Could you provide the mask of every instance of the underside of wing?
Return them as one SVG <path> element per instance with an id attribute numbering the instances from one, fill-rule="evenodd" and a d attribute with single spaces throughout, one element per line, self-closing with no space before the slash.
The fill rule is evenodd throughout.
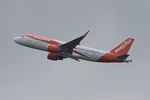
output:
<path id="1" fill-rule="evenodd" d="M 71 52 L 73 49 L 74 48 L 78 45 L 80 44 L 81 40 L 83 40 L 89 32 L 88 30 L 85 34 L 71 41 L 64 44 L 60 46 L 60 51 L 63 52 Z"/>
<path id="2" fill-rule="evenodd" d="M 79 61 L 79 58 L 74 56 L 71 55 L 73 54 L 63 52 L 58 54 L 60 55 L 59 56 L 63 57 L 64 58 L 71 58 L 77 61 Z"/>
<path id="3" fill-rule="evenodd" d="M 79 61 L 79 58 L 74 56 L 72 56 L 72 52 L 75 47 L 80 44 L 80 43 L 86 36 L 89 32 L 88 30 L 86 33 L 79 37 L 75 39 L 60 46 L 59 56 L 63 57 L 64 58 L 71 58 L 77 61 Z"/>

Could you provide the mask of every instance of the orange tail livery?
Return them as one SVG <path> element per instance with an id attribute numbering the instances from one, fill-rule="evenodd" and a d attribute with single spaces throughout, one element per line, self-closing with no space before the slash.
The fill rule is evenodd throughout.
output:
<path id="1" fill-rule="evenodd" d="M 119 45 L 112 50 L 111 53 L 113 53 L 119 56 L 122 55 L 123 55 L 127 54 L 131 46 L 134 41 L 134 39 L 133 38 L 129 38 L 124 41 Z"/>
<path id="2" fill-rule="evenodd" d="M 100 61 L 105 62 L 132 62 L 132 60 L 128 60 L 127 57 L 129 56 L 128 52 L 131 46 L 134 41 L 134 39 L 132 38 L 128 38 L 120 44 L 112 50 L 109 52 L 103 55 L 100 59 Z"/>

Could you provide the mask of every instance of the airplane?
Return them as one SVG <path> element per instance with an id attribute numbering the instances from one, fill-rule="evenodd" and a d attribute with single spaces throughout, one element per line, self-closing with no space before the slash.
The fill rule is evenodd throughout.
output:
<path id="1" fill-rule="evenodd" d="M 80 42 L 86 37 L 89 32 L 88 30 L 86 33 L 79 37 L 75 39 L 68 42 L 64 42 L 49 38 L 40 36 L 41 35 L 29 34 L 24 34 L 20 36 L 15 37 L 14 40 L 17 43 L 24 46 L 40 50 L 48 52 L 48 54 L 47 59 L 55 61 L 60 60 L 62 60 L 66 58 L 70 58 L 76 60 L 76 61 L 80 61 L 80 59 L 95 62 L 112 63 L 117 62 L 115 63 L 128 62 L 132 62 L 132 60 L 128 59 L 129 54 L 128 53 L 129 50 L 131 46 L 134 41 L 134 39 L 132 38 L 128 38 L 120 44 L 110 51 L 105 51 L 92 48 L 83 46 L 80 45 Z"/>

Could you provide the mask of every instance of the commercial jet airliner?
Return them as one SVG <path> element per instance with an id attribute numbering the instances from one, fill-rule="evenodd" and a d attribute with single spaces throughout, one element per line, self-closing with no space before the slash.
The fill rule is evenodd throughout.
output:
<path id="1" fill-rule="evenodd" d="M 134 41 L 134 39 L 132 38 L 128 38 L 120 44 L 110 51 L 105 51 L 92 48 L 83 46 L 80 45 L 81 40 L 82 40 L 86 37 L 89 32 L 89 31 L 87 32 L 81 36 L 73 40 L 68 42 L 64 42 L 53 39 L 48 38 L 37 35 L 31 34 L 26 34 L 19 36 L 15 37 L 14 40 L 17 43 L 21 45 L 36 49 L 44 51 L 47 51 L 48 53 L 47 59 L 56 61 L 57 60 L 62 60 L 66 58 L 71 58 L 77 61 L 79 61 L 79 59 L 88 60 L 86 61 L 101 62 L 107 62 L 105 63 L 114 62 L 131 62 L 133 61 L 126 58 L 129 56 L 128 52 L 131 46 Z"/>

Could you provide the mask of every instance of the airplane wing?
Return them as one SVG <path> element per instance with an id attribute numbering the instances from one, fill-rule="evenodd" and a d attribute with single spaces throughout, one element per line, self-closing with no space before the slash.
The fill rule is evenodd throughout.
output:
<path id="1" fill-rule="evenodd" d="M 81 40 L 83 40 L 89 32 L 88 30 L 86 33 L 79 37 L 75 39 L 60 46 L 60 50 L 59 55 L 62 57 L 67 58 L 71 58 L 77 61 L 79 61 L 79 58 L 75 57 L 71 55 L 73 48 L 74 48 L 78 45 L 80 44 Z"/>
<path id="2" fill-rule="evenodd" d="M 66 58 L 70 58 L 76 60 L 76 61 L 80 61 L 78 57 L 75 57 L 73 56 L 69 53 L 59 53 L 59 56 Z"/>
<path id="3" fill-rule="evenodd" d="M 89 32 L 88 30 L 86 33 L 79 37 L 71 41 L 64 44 L 60 46 L 60 51 L 63 52 L 67 52 L 68 53 L 72 51 L 73 49 L 74 48 L 78 45 L 80 44 L 81 40 L 83 40 Z"/>

